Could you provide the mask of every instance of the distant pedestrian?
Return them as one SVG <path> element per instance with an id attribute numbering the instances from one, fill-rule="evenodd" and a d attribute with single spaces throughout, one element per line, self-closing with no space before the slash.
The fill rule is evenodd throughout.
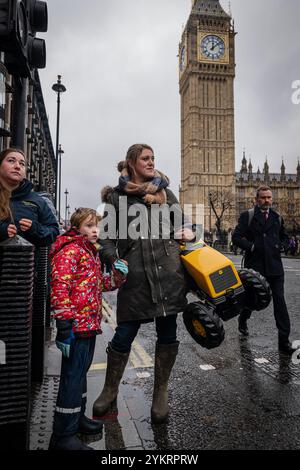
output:
<path id="1" fill-rule="evenodd" d="M 241 214 L 238 223 L 233 234 L 233 243 L 245 250 L 245 268 L 251 268 L 265 276 L 271 287 L 273 298 L 274 313 L 276 324 L 278 331 L 278 344 L 279 350 L 290 355 L 295 352 L 289 340 L 290 330 L 290 320 L 284 296 L 284 271 L 281 259 L 281 246 L 288 244 L 288 236 L 285 231 L 282 217 L 272 209 L 272 190 L 267 186 L 262 186 L 257 189 L 256 203 L 252 220 L 250 221 L 250 211 L 246 211 Z M 239 331 L 247 337 L 248 333 L 247 321 L 251 315 L 250 311 L 245 309 L 239 317 Z"/>
<path id="2" fill-rule="evenodd" d="M 41 195 L 33 191 L 33 184 L 25 178 L 26 174 L 26 159 L 25 154 L 21 150 L 13 148 L 4 149 L 0 154 L 0 241 L 3 241 L 18 234 L 33 244 L 38 247 L 51 245 L 59 233 L 59 228 L 56 218 L 48 204 Z"/>
<path id="3" fill-rule="evenodd" d="M 292 236 L 289 241 L 289 249 L 291 256 L 295 256 L 297 248 L 296 241 L 294 236 Z"/>
<path id="4" fill-rule="evenodd" d="M 296 248 L 297 246 L 296 251 L 296 255 L 299 256 L 300 256 L 300 237 L 298 236 L 296 236 Z"/>
<path id="5" fill-rule="evenodd" d="M 230 245 L 230 251 L 235 255 L 237 255 L 237 250 L 238 248 L 231 240 Z"/>
<path id="6" fill-rule="evenodd" d="M 85 416 L 87 388 L 87 372 L 92 362 L 95 346 L 96 335 L 101 333 L 102 303 L 102 291 L 113 290 L 121 285 L 125 278 L 128 271 L 126 264 L 120 260 L 116 260 L 113 265 L 112 275 L 103 275 L 97 246 L 98 232 L 98 225 L 100 218 L 94 209 L 80 208 L 71 217 L 71 230 L 58 237 L 51 250 L 52 267 L 51 294 L 51 305 L 57 328 L 56 345 L 63 353 L 62 360 L 60 383 L 54 418 L 53 432 L 49 446 L 49 450 L 93 450 L 81 442 L 75 433 L 88 434 L 99 434 L 102 429 L 102 424 Z"/>
<path id="7" fill-rule="evenodd" d="M 119 385 L 128 360 L 132 344 L 142 323 L 155 322 L 157 337 L 155 352 L 154 387 L 151 415 L 153 422 L 164 422 L 168 415 L 168 382 L 178 351 L 179 342 L 177 338 L 177 315 L 187 304 L 186 296 L 187 288 L 184 271 L 180 258 L 179 240 L 175 239 L 175 226 L 171 224 L 170 236 L 166 240 L 162 236 L 162 219 L 157 224 L 159 231 L 155 239 L 151 233 L 151 206 L 157 207 L 161 206 L 168 210 L 173 206 L 178 206 L 178 201 L 169 188 L 169 180 L 164 174 L 155 169 L 154 154 L 152 148 L 145 144 L 135 144 L 128 149 L 125 162 L 120 162 L 118 168 L 121 173 L 118 186 L 114 188 L 107 187 L 102 191 L 103 199 L 107 204 L 106 212 L 112 212 L 109 208 L 113 207 L 116 213 L 129 214 L 136 208 L 147 216 L 138 237 L 134 237 L 129 231 L 135 227 L 133 217 L 130 216 L 118 224 L 116 236 L 105 239 L 101 237 L 102 253 L 107 262 L 112 263 L 119 255 L 128 261 L 129 275 L 123 286 L 119 289 L 117 303 L 117 325 L 114 336 L 108 346 L 105 385 L 100 395 L 94 403 L 93 412 L 94 416 L 102 416 L 108 411 L 117 397 Z M 192 240 L 195 234 L 187 227 L 183 229 L 182 218 L 182 211 L 180 211 L 180 225 L 177 232 L 181 240 Z M 125 198 L 125 208 L 121 206 Z M 119 236 L 120 232 L 128 236 Z"/>

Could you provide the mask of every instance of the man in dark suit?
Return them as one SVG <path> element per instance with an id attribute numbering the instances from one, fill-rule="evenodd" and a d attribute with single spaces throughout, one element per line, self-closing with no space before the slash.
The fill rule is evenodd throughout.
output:
<path id="1" fill-rule="evenodd" d="M 256 204 L 254 211 L 246 211 L 241 214 L 237 225 L 234 231 L 232 239 L 233 243 L 245 251 L 245 267 L 254 269 L 264 276 L 269 283 L 272 291 L 273 299 L 274 315 L 278 332 L 278 346 L 280 351 L 291 355 L 294 351 L 289 340 L 290 328 L 290 320 L 284 296 L 284 271 L 280 254 L 281 246 L 289 242 L 289 238 L 285 231 L 282 217 L 272 209 L 272 190 L 267 186 L 262 186 L 257 189 Z M 251 317 L 251 312 L 246 308 L 239 317 L 239 331 L 245 336 L 249 335 L 247 324 L 247 320 Z"/>

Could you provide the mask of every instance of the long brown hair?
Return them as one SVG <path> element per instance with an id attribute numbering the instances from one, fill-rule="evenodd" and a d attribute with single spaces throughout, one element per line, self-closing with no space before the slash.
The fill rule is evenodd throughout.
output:
<path id="1" fill-rule="evenodd" d="M 118 167 L 118 171 L 121 172 L 125 167 L 131 180 L 134 175 L 134 168 L 138 158 L 141 154 L 144 149 L 146 149 L 150 150 L 154 153 L 152 148 L 149 145 L 145 144 L 133 144 L 128 150 L 126 156 L 126 160 L 124 161 L 119 162 Z"/>
<path id="2" fill-rule="evenodd" d="M 11 192 L 0 179 L 0 220 L 5 220 L 9 218 L 10 218 L 11 214 L 9 203 L 11 194 Z M 13 152 L 15 152 L 19 153 L 25 157 L 23 158 L 26 158 L 24 153 L 22 150 L 15 148 L 8 148 L 0 152 L 0 166 L 7 155 Z"/>

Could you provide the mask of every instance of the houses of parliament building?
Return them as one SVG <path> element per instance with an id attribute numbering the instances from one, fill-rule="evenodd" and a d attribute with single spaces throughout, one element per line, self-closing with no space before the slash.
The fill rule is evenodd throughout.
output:
<path id="1" fill-rule="evenodd" d="M 273 193 L 274 208 L 283 216 L 287 230 L 291 233 L 300 233 L 300 165 L 299 160 L 295 174 L 286 174 L 284 160 L 278 173 L 270 173 L 267 159 L 263 168 L 254 169 L 245 152 L 241 156 L 240 170 L 236 172 L 234 126 L 234 100 L 235 58 L 235 33 L 234 23 L 230 14 L 224 11 L 218 0 L 192 0 L 191 12 L 182 34 L 179 46 L 179 85 L 181 101 L 181 175 L 180 198 L 181 204 L 202 204 L 204 208 L 204 226 L 207 231 L 214 227 L 215 217 L 211 209 L 211 194 L 215 194 L 215 203 L 221 207 L 225 195 L 230 195 L 231 200 L 222 223 L 223 229 L 228 230 L 235 227 L 240 212 L 253 206 L 257 188 L 262 185 L 270 186 Z"/>

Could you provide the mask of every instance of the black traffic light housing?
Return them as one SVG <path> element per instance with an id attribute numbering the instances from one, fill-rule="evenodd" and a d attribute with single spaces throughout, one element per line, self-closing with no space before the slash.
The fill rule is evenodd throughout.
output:
<path id="1" fill-rule="evenodd" d="M 36 0 L 0 0 L 0 51 L 5 52 L 5 64 L 9 73 L 17 76 L 26 77 L 30 77 L 32 68 L 44 68 L 46 64 L 46 49 L 44 40 L 35 37 L 37 32 L 46 32 L 48 27 L 47 2 Z"/>

